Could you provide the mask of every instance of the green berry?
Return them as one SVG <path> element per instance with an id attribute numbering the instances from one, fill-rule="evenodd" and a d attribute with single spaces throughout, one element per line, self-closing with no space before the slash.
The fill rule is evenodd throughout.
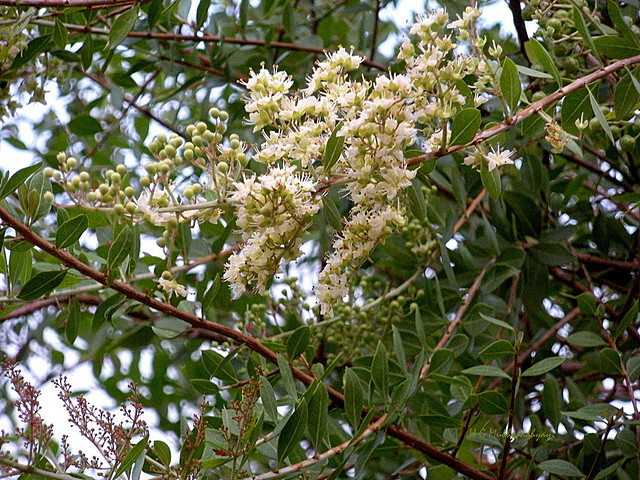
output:
<path id="1" fill-rule="evenodd" d="M 44 200 L 49 203 L 52 203 L 54 200 L 54 196 L 52 192 L 48 191 L 44 193 Z"/>

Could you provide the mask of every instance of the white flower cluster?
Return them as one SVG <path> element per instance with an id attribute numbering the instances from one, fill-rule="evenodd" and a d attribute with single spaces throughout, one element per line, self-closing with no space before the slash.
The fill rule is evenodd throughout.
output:
<path id="1" fill-rule="evenodd" d="M 243 231 L 244 248 L 229 259 L 225 278 L 231 282 L 236 295 L 243 293 L 250 284 L 263 291 L 267 281 L 278 270 L 281 259 L 295 259 L 299 253 L 300 236 L 305 232 L 310 216 L 319 210 L 319 202 L 310 180 L 295 172 L 304 172 L 315 180 L 336 176 L 342 178 L 347 196 L 353 203 L 349 216 L 333 244 L 333 250 L 320 274 L 316 292 L 323 313 L 331 313 L 331 306 L 349 294 L 349 277 L 369 256 L 375 247 L 405 223 L 402 190 L 410 185 L 416 171 L 409 170 L 405 158 L 405 150 L 421 138 L 429 148 L 437 148 L 447 143 L 448 126 L 452 118 L 460 109 L 478 105 L 484 101 L 480 96 L 485 88 L 481 80 L 488 77 L 489 68 L 486 62 L 473 55 L 456 55 L 456 39 L 469 39 L 472 22 L 481 14 L 477 9 L 467 8 L 462 17 L 451 23 L 444 10 L 437 10 L 420 17 L 410 32 L 418 41 L 405 39 L 398 58 L 406 63 L 406 73 L 381 75 L 374 80 L 354 80 L 348 72 L 361 66 L 363 59 L 342 47 L 317 64 L 307 82 L 307 87 L 294 95 L 288 94 L 293 82 L 284 72 L 261 70 L 252 74 L 246 84 L 249 94 L 246 109 L 256 132 L 270 126 L 264 142 L 253 156 L 254 160 L 268 165 L 267 173 L 259 178 L 251 177 L 235 184 L 236 191 L 231 198 L 238 216 L 238 225 Z M 467 75 L 477 75 L 476 98 L 468 99 L 458 86 Z M 332 135 L 344 139 L 342 149 L 332 165 L 325 165 Z M 506 160 L 496 152 L 495 165 Z"/>
<path id="2" fill-rule="evenodd" d="M 238 296 L 245 292 L 248 285 L 254 285 L 260 292 L 264 291 L 267 282 L 272 276 L 280 271 L 280 261 L 296 259 L 300 254 L 301 233 L 305 231 L 309 220 L 320 208 L 319 200 L 314 195 L 314 185 L 310 179 L 295 173 L 295 167 L 290 165 L 285 167 L 273 167 L 266 173 L 258 177 L 253 176 L 233 184 L 236 189 L 229 201 L 236 206 L 237 226 L 240 227 L 245 244 L 241 250 L 230 257 L 223 277 L 232 284 L 234 295 Z"/>
<path id="3" fill-rule="evenodd" d="M 478 149 L 465 157 L 464 162 L 466 165 L 471 166 L 479 170 L 482 162 L 486 162 L 488 171 L 498 169 L 503 166 L 513 164 L 512 156 L 514 156 L 515 152 L 510 150 L 501 150 L 499 146 L 496 148 L 492 147 L 490 152 L 486 153 L 482 153 L 482 149 Z"/>

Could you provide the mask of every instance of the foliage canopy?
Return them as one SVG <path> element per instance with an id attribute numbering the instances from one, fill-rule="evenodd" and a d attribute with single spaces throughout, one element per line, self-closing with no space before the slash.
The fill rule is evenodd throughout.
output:
<path id="1" fill-rule="evenodd" d="M 11 478 L 325 478 L 540 478 L 637 479 L 640 466 L 639 352 L 640 146 L 640 34 L 638 1 L 536 0 L 509 2 L 517 39 L 483 26 L 473 1 L 430 2 L 403 35 L 392 59 L 378 48 L 400 32 L 379 13 L 394 2 L 383 0 L 250 1 L 0 0 L 0 58 L 2 141 L 33 154 L 33 165 L 0 178 L 0 344 L 3 354 L 3 419 L 14 428 L 0 436 L 0 473 Z M 73 425 L 95 449 L 96 457 L 79 452 L 40 418 L 38 389 L 22 377 L 23 370 L 39 382 L 53 379 Z M 104 393 L 123 408 L 115 415 L 92 406 L 62 374 L 86 362 Z M 32 126 L 39 140 L 29 145 L 13 116 L 46 99 L 47 90 L 55 93 L 55 106 Z M 533 19 L 538 30 L 530 39 L 523 25 Z M 150 430 L 144 412 L 153 412 L 158 423 Z"/>

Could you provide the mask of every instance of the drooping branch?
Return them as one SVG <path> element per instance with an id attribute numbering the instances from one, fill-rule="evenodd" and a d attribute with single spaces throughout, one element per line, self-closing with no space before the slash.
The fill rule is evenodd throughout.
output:
<path id="1" fill-rule="evenodd" d="M 76 270 L 82 275 L 123 294 L 127 297 L 151 308 L 186 322 L 195 328 L 207 330 L 224 336 L 236 342 L 244 344 L 249 348 L 271 362 L 277 365 L 278 354 L 264 345 L 257 339 L 225 325 L 207 320 L 180 309 L 166 302 L 153 298 L 122 281 L 117 280 L 110 283 L 106 274 L 82 262 L 63 249 L 58 248 L 35 233 L 29 227 L 12 216 L 7 210 L 0 206 L 0 217 L 6 226 L 11 227 L 27 241 L 60 261 L 64 266 Z M 492 480 L 493 477 L 457 459 L 448 453 L 443 452 L 420 438 L 397 426 L 391 425 L 387 430 L 390 435 L 409 447 L 421 452 L 430 458 L 444 464 L 474 480 Z M 295 367 L 290 365 L 291 372 L 295 378 L 308 386 L 315 380 L 312 376 Z M 325 384 L 326 389 L 334 405 L 344 408 L 344 397 L 342 393 Z M 374 417 L 374 421 L 379 419 L 378 415 Z"/>

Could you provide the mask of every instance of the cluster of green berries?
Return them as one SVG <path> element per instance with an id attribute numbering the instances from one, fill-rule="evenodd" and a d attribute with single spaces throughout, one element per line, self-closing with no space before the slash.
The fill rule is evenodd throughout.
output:
<path id="1" fill-rule="evenodd" d="M 437 244 L 431 225 L 427 217 L 420 218 L 416 216 L 412 209 L 407 209 L 407 221 L 402 228 L 402 233 L 405 240 L 405 248 L 409 250 L 420 259 L 426 259 L 431 255 Z M 436 186 L 427 186 L 421 183 L 421 188 L 427 204 L 429 203 L 429 197 L 437 192 Z"/>
<path id="2" fill-rule="evenodd" d="M 622 152 L 629 152 L 635 149 L 637 140 L 640 135 L 640 117 L 637 116 L 629 120 L 615 120 L 613 111 L 607 106 L 602 105 L 600 108 L 608 123 L 617 149 Z M 604 134 L 603 127 L 596 117 L 589 119 L 588 128 L 593 140 L 603 146 L 608 145 L 609 141 L 608 136 Z"/>
<path id="3" fill-rule="evenodd" d="M 160 134 L 154 138 L 149 145 L 149 149 L 154 155 L 155 161 L 148 163 L 145 167 L 147 174 L 140 178 L 140 183 L 143 188 L 148 188 L 155 180 L 160 181 L 167 182 L 172 171 L 183 163 L 183 158 L 177 155 L 178 149 L 183 143 L 183 139 L 176 135 L 172 135 L 168 140 L 166 135 Z"/>

